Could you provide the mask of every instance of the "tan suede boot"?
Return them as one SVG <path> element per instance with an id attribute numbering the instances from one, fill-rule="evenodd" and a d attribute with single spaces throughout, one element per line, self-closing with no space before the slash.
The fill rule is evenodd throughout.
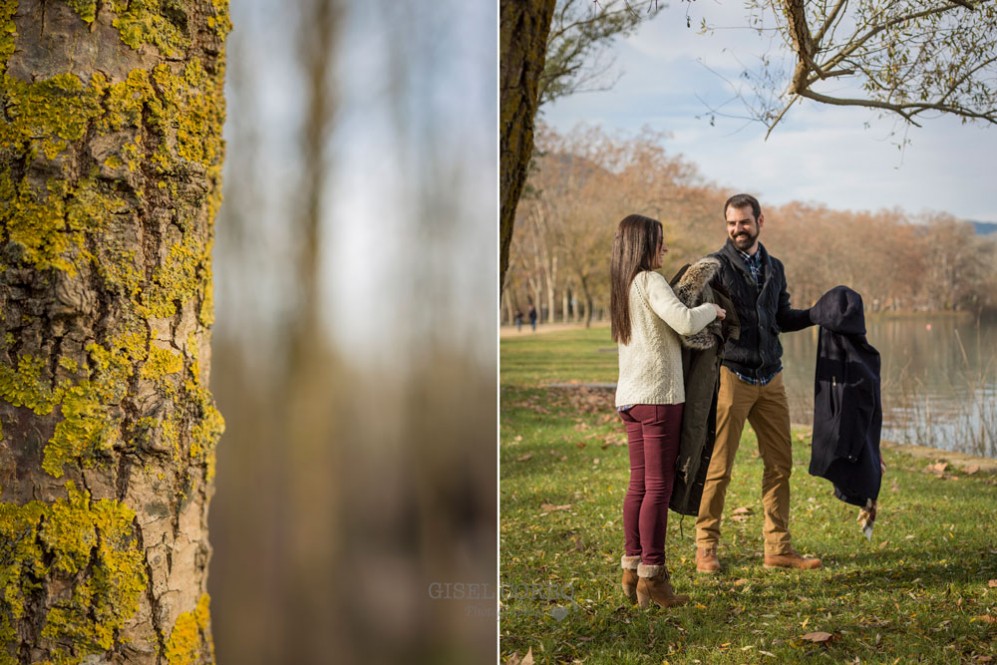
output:
<path id="1" fill-rule="evenodd" d="M 665 565 L 647 565 L 640 563 L 637 570 L 638 580 L 636 591 L 638 605 L 642 608 L 646 608 L 652 601 L 661 607 L 666 608 L 684 605 L 689 601 L 689 595 L 676 595 L 670 583 L 669 574 Z"/>
<path id="2" fill-rule="evenodd" d="M 636 590 L 638 582 L 637 568 L 640 563 L 640 556 L 628 556 L 624 555 L 621 559 L 621 565 L 623 572 L 621 585 L 624 593 L 631 603 L 637 603 L 637 594 Z"/>
<path id="3" fill-rule="evenodd" d="M 703 548 L 697 547 L 696 554 L 697 572 L 707 574 L 715 574 L 720 572 L 721 568 L 717 554 L 717 549 L 715 545 L 711 547 Z"/>
<path id="4" fill-rule="evenodd" d="M 787 568 L 792 569 L 809 570 L 822 568 L 822 561 L 818 558 L 802 556 L 794 550 L 791 549 L 783 554 L 764 554 L 763 563 L 764 568 L 769 569 Z"/>

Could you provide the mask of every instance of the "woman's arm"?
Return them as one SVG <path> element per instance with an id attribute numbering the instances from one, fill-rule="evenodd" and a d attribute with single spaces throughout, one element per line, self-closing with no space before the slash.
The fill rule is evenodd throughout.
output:
<path id="1" fill-rule="evenodd" d="M 663 276 L 654 272 L 645 272 L 638 275 L 635 280 L 645 297 L 652 310 L 674 330 L 681 335 L 691 335 L 700 331 L 716 318 L 720 311 L 718 307 L 712 303 L 705 303 L 693 308 L 686 307 L 677 297 Z"/>

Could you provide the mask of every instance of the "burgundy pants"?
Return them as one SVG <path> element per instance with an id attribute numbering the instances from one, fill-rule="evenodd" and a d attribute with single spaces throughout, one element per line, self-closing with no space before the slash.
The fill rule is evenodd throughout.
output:
<path id="1" fill-rule="evenodd" d="M 626 426 L 630 463 L 630 480 L 623 506 L 623 519 L 625 538 L 625 553 L 629 556 L 641 556 L 642 563 L 649 565 L 663 565 L 665 561 L 664 545 L 667 526 L 667 511 L 676 471 L 675 466 L 679 448 L 683 404 L 667 405 L 636 405 L 620 415 Z"/>

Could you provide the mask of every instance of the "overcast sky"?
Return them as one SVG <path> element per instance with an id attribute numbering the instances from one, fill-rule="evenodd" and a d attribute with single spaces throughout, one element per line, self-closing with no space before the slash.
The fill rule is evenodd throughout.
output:
<path id="1" fill-rule="evenodd" d="M 704 35 L 697 32 L 699 21 L 704 17 L 713 25 L 728 27 L 744 25 L 742 3 L 706 0 L 692 4 L 675 1 L 634 35 L 615 44 L 615 69 L 621 76 L 610 91 L 581 93 L 548 105 L 543 120 L 559 131 L 568 131 L 579 123 L 599 126 L 608 131 L 635 132 L 645 126 L 670 134 L 664 148 L 697 164 L 705 178 L 727 189 L 757 193 L 764 203 L 781 204 L 794 200 L 825 204 L 836 209 L 869 210 L 899 206 L 910 212 L 945 211 L 964 219 L 997 222 L 997 199 L 992 161 L 997 152 L 997 127 L 962 123 L 957 119 L 940 117 L 925 120 L 922 128 L 911 127 L 907 135 L 911 142 L 902 152 L 891 132 L 904 130 L 902 123 L 863 108 L 833 107 L 801 100 L 766 141 L 763 124 L 717 115 L 711 127 L 710 109 L 721 105 L 723 114 L 745 115 L 744 107 L 733 100 L 729 81 L 737 82 L 740 72 L 767 50 L 768 39 L 745 29 L 725 29 Z M 693 28 L 685 27 L 688 10 Z"/>

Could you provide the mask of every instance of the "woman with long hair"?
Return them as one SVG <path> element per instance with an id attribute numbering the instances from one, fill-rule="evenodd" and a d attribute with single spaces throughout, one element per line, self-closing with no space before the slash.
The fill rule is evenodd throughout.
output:
<path id="1" fill-rule="evenodd" d="M 688 309 L 674 294 L 666 279 L 659 272 L 666 249 L 661 222 L 635 213 L 621 220 L 614 240 L 611 263 L 611 302 L 612 336 L 619 348 L 619 379 L 614 403 L 627 430 L 630 465 L 630 479 L 623 506 L 625 553 L 622 559 L 624 593 L 643 608 L 653 601 L 663 608 L 685 604 L 690 597 L 674 594 L 665 561 L 665 541 L 668 505 L 675 476 L 685 394 L 679 335 L 694 335 L 716 319 L 724 319 L 726 310 L 710 302 Z"/>

